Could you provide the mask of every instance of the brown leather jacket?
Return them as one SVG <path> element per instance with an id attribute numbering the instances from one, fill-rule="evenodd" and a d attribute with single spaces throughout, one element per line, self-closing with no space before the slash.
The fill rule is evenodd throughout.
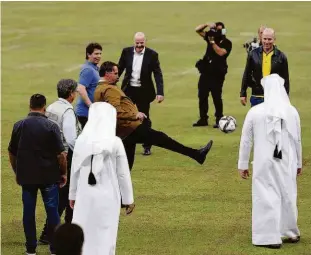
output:
<path id="1" fill-rule="evenodd" d="M 123 139 L 129 135 L 142 123 L 137 117 L 138 110 L 135 104 L 131 100 L 131 99 L 126 96 L 122 90 L 115 85 L 110 85 L 104 81 L 100 81 L 97 86 L 94 95 L 94 102 L 105 102 L 109 103 L 115 107 L 117 112 L 117 128 L 116 132 L 119 137 Z"/>

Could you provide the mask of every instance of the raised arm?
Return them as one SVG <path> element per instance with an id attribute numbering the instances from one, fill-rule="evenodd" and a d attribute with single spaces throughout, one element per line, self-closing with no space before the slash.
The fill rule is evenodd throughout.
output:
<path id="1" fill-rule="evenodd" d="M 202 24 L 197 26 L 195 29 L 196 33 L 198 33 L 201 37 L 205 38 L 205 33 L 207 33 L 203 30 L 206 28 L 211 26 L 210 25 L 206 23 L 207 24 Z"/>

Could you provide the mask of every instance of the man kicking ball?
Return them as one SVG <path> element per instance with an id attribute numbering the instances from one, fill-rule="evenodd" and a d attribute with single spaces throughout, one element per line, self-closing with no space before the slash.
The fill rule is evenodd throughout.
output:
<path id="1" fill-rule="evenodd" d="M 94 98 L 94 102 L 105 102 L 109 103 L 115 107 L 117 111 L 117 134 L 123 141 L 129 164 L 130 169 L 132 169 L 134 163 L 136 143 L 145 143 L 167 149 L 187 156 L 197 161 L 198 163 L 203 164 L 206 158 L 207 153 L 209 152 L 212 146 L 213 142 L 211 139 L 203 149 L 195 149 L 182 145 L 162 132 L 154 130 L 148 124 L 146 116 L 144 113 L 139 112 L 136 106 L 124 93 L 121 89 L 116 86 L 119 79 L 118 72 L 118 65 L 112 62 L 108 61 L 101 65 L 99 73 L 101 78 L 95 91 Z"/>

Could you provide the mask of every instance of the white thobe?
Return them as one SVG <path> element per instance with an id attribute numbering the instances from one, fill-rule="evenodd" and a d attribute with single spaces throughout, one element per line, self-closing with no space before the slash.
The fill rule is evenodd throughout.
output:
<path id="1" fill-rule="evenodd" d="M 88 185 L 88 179 L 90 171 L 90 159 L 88 159 L 82 164 L 82 168 L 78 171 L 71 169 L 71 174 L 69 199 L 77 201 L 75 203 L 72 222 L 81 226 L 84 233 L 85 239 L 82 255 L 111 255 L 115 254 L 118 227 L 121 203 L 121 195 L 123 204 L 131 204 L 134 202 L 131 178 L 126 155 L 123 144 L 120 138 L 116 137 L 111 154 L 104 156 L 100 154 L 94 156 L 93 163 L 94 168 L 99 160 L 103 160 L 104 162 L 102 169 L 97 169 L 98 175 L 96 175 L 97 184 L 94 186 Z"/>
<path id="2" fill-rule="evenodd" d="M 282 159 L 277 159 L 273 157 L 275 146 L 268 139 L 266 133 L 266 116 L 264 103 L 250 109 L 244 122 L 240 145 L 238 169 L 243 170 L 248 169 L 249 159 L 253 142 L 254 144 L 254 155 L 252 179 L 252 241 L 254 245 L 282 244 L 281 237 L 296 237 L 300 235 L 297 225 L 297 217 L 298 215 L 296 203 L 297 195 L 297 187 L 296 183 L 297 169 L 302 167 L 302 156 L 300 126 L 300 121 L 298 113 L 292 105 L 289 109 L 296 120 L 298 140 L 295 142 L 285 128 L 282 129 Z"/>

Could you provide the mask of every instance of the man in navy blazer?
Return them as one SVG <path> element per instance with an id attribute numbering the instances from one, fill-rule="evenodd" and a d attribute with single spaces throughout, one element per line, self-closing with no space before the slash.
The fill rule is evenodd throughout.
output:
<path id="1" fill-rule="evenodd" d="M 151 126 L 151 121 L 149 117 L 150 103 L 156 98 L 159 104 L 164 100 L 163 77 L 157 52 L 149 48 L 145 47 L 146 41 L 145 33 L 137 32 L 134 36 L 134 46 L 125 48 L 123 50 L 119 62 L 119 75 L 120 77 L 125 69 L 125 73 L 121 88 L 124 92 L 137 106 L 139 111 L 144 113 L 148 117 L 150 128 Z M 151 145 L 143 143 L 144 151 L 143 155 L 151 155 Z M 156 83 L 156 90 L 152 78 L 152 77 L 152 72 Z"/>

